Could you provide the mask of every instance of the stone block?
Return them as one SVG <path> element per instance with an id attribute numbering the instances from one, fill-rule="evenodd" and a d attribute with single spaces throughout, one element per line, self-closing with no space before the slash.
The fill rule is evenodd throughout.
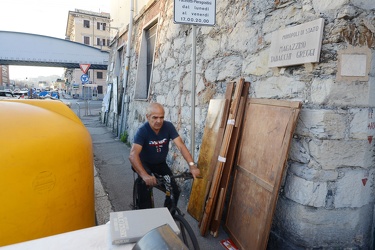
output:
<path id="1" fill-rule="evenodd" d="M 338 179 L 336 183 L 336 189 L 334 197 L 334 204 L 335 208 L 356 208 L 361 207 L 368 204 L 373 204 L 374 200 L 373 189 L 374 179 L 373 170 L 370 171 L 363 169 L 344 168 L 346 169 L 340 169 L 341 173 L 343 171 L 342 178 Z"/>
<path id="2" fill-rule="evenodd" d="M 308 147 L 308 141 L 303 140 L 305 139 L 296 138 L 292 138 L 291 144 L 289 152 L 289 156 L 290 160 L 295 161 L 301 163 L 309 163 L 311 159 L 310 153 Z"/>
<path id="3" fill-rule="evenodd" d="M 315 137 L 321 139 L 341 139 L 345 138 L 346 124 L 346 120 L 348 115 L 346 111 L 340 110 L 313 109 L 312 109 L 302 109 L 300 114 L 298 123 L 296 129 L 296 133 L 300 135 L 311 137 Z"/>
<path id="4" fill-rule="evenodd" d="M 215 82 L 217 78 L 218 70 L 216 66 L 217 62 L 217 60 L 221 60 L 219 59 L 211 61 L 207 64 L 207 68 L 203 74 L 207 81 L 211 82 Z"/>
<path id="5" fill-rule="evenodd" d="M 374 10 L 375 8 L 374 1 L 372 0 L 353 0 L 349 1 L 355 6 L 362 9 L 367 10 Z"/>
<path id="6" fill-rule="evenodd" d="M 313 0 L 313 7 L 315 10 L 317 14 L 324 13 L 334 10 L 337 10 L 341 8 L 345 5 L 349 3 L 349 0 L 335 0 L 327 1 Z"/>
<path id="7" fill-rule="evenodd" d="M 268 65 L 268 55 L 269 57 L 268 51 L 261 51 L 259 54 L 250 56 L 244 60 L 243 70 L 244 74 L 255 75 L 259 76 L 264 75 L 270 70 L 267 65 Z M 247 63 L 244 62 L 249 62 Z"/>
<path id="8" fill-rule="evenodd" d="M 309 181 L 292 174 L 289 171 L 284 189 L 285 195 L 288 198 L 300 204 L 315 207 L 325 207 L 325 201 L 327 193 L 327 182 L 319 182 Z"/>
<path id="9" fill-rule="evenodd" d="M 164 66 L 167 70 L 168 69 L 176 66 L 176 62 L 174 58 L 168 57 Z"/>
<path id="10" fill-rule="evenodd" d="M 375 129 L 369 129 L 369 122 L 371 122 L 371 119 L 369 119 L 369 110 L 367 109 L 350 109 L 349 111 L 352 117 L 349 128 L 349 138 L 354 139 L 368 140 L 368 135 L 375 135 Z M 374 120 L 375 122 L 375 118 L 374 116 Z"/>
<path id="11" fill-rule="evenodd" d="M 321 105 L 336 106 L 364 106 L 368 105 L 369 101 L 369 88 L 367 82 L 354 83 L 340 82 L 336 82 L 330 78 L 326 79 L 318 78 L 314 78 L 313 82 L 311 86 L 311 101 L 315 104 Z"/>
<path id="12" fill-rule="evenodd" d="M 204 48 L 201 55 L 201 58 L 205 60 L 208 60 L 217 56 L 220 50 L 220 42 L 214 39 L 212 39 L 208 37 L 208 38 L 203 41 L 204 45 L 203 44 Z"/>
<path id="13" fill-rule="evenodd" d="M 308 181 L 319 182 L 336 181 L 339 176 L 339 172 L 335 170 L 327 170 L 317 169 L 312 167 L 307 164 L 295 163 L 291 163 L 288 169 L 290 173 L 295 175 Z"/>
<path id="14" fill-rule="evenodd" d="M 160 82 L 161 78 L 160 70 L 158 69 L 154 69 L 153 71 L 153 75 L 152 79 L 154 83 L 156 83 Z"/>
<path id="15" fill-rule="evenodd" d="M 364 140 L 311 140 L 308 144 L 310 151 L 311 156 L 324 170 L 331 169 L 336 169 L 340 167 L 365 167 L 365 157 L 366 153 L 369 149 L 368 142 Z"/>
<path id="16" fill-rule="evenodd" d="M 373 205 L 369 204 L 359 208 L 350 208 L 334 209 L 316 208 L 302 205 L 285 198 L 286 197 L 279 197 L 273 223 L 272 231 L 285 240 L 299 246 L 303 246 L 305 250 L 310 248 L 319 249 L 369 249 L 372 229 L 372 220 L 367 216 L 372 213 Z"/>
<path id="17" fill-rule="evenodd" d="M 238 78 L 239 75 L 241 75 L 242 64 L 243 60 L 241 56 L 233 55 L 232 56 L 228 56 L 223 58 L 219 64 L 217 64 L 218 68 L 217 80 L 220 81 L 228 79 L 234 79 Z"/>
<path id="18" fill-rule="evenodd" d="M 284 76 L 280 76 L 278 77 L 270 77 L 263 81 L 258 81 L 253 84 L 256 98 L 261 98 L 288 99 L 297 98 L 304 99 L 304 96 L 301 96 L 304 92 L 306 86 L 304 82 L 300 81 Z"/>
<path id="19" fill-rule="evenodd" d="M 375 108 L 375 77 L 371 77 L 370 75 L 369 80 L 369 107 Z M 372 68 L 375 69 L 375 60 L 372 60 L 373 62 Z M 371 73 L 374 74 L 375 74 L 375 72 Z"/>

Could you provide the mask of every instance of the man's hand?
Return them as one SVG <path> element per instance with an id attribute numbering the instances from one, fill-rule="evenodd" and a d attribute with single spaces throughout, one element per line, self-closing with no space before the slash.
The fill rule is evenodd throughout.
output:
<path id="1" fill-rule="evenodd" d="M 190 171 L 194 178 L 195 179 L 200 176 L 200 172 L 199 168 L 195 165 L 191 166 L 190 167 Z"/>
<path id="2" fill-rule="evenodd" d="M 147 186 L 153 186 L 157 185 L 157 181 L 155 177 L 156 176 L 147 175 L 146 176 L 142 176 L 143 181 L 145 182 Z"/>

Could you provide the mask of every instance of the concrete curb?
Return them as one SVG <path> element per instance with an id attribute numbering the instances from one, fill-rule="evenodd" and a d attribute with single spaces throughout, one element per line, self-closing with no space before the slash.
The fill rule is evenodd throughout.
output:
<path id="1" fill-rule="evenodd" d="M 109 220 L 109 216 L 110 212 L 113 212 L 111 204 L 108 198 L 108 194 L 105 192 L 95 166 L 94 167 L 94 178 L 95 198 L 95 208 L 97 223 L 97 225 L 101 225 L 106 224 Z"/>

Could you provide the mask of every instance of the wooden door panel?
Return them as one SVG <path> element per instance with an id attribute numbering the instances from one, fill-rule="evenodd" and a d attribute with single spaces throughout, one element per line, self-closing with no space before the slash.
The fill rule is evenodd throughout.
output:
<path id="1" fill-rule="evenodd" d="M 236 180 L 233 185 L 233 189 L 237 191 L 231 195 L 231 203 L 238 205 L 232 206 L 228 213 L 228 219 L 225 227 L 230 228 L 231 232 L 237 232 L 232 234 L 232 238 L 240 249 L 258 249 L 253 246 L 257 246 L 264 241 L 267 236 L 261 233 L 265 230 L 265 222 L 267 214 L 263 212 L 267 210 L 268 211 L 271 197 L 271 193 L 269 192 L 265 194 L 264 189 L 260 186 L 256 184 L 256 180 L 250 176 L 247 172 L 240 168 L 236 168 L 235 179 Z M 251 242 L 247 239 L 251 237 Z"/>
<path id="2" fill-rule="evenodd" d="M 289 112 L 287 109 L 274 106 L 269 106 L 254 104 L 249 107 L 245 120 L 246 127 L 243 127 L 242 141 L 246 142 L 246 146 L 242 144 L 238 159 L 238 165 L 251 172 L 259 178 L 271 185 L 273 185 L 276 175 L 280 158 L 280 153 L 283 143 L 286 125 L 289 123 Z M 257 122 L 251 122 L 251 120 L 257 118 Z"/>
<path id="3" fill-rule="evenodd" d="M 275 209 L 281 180 L 288 154 L 290 142 L 301 106 L 301 102 L 291 102 L 275 100 L 253 99 L 248 102 L 246 110 L 239 150 L 236 169 L 226 223 L 226 227 L 230 235 L 236 244 L 242 249 L 266 249 L 272 221 L 272 217 Z"/>

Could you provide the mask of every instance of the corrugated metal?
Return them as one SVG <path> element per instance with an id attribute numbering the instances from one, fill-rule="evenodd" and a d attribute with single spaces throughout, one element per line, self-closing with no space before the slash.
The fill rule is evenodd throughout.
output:
<path id="1" fill-rule="evenodd" d="M 91 64 L 90 69 L 101 69 L 106 70 L 108 65 L 109 52 L 83 44 L 62 39 L 40 35 L 25 33 L 5 31 L 0 31 L 0 39 L 1 43 L 0 48 L 0 65 L 14 65 L 37 66 L 59 67 L 70 68 L 79 68 L 79 64 Z"/>

